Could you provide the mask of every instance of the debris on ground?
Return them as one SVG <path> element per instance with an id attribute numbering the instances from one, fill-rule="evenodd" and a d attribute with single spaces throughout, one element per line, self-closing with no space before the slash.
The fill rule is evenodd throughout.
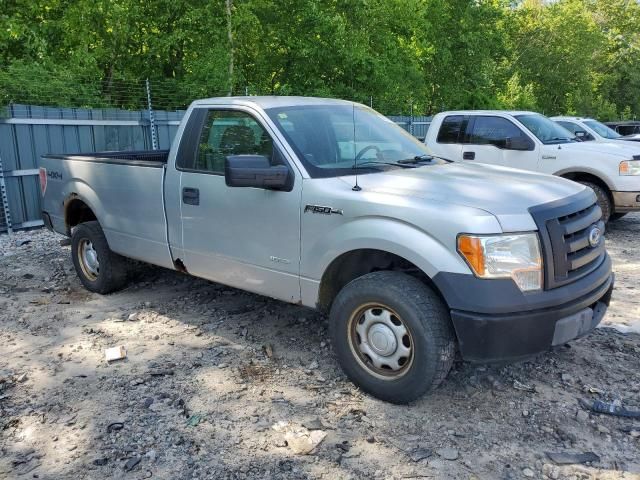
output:
<path id="1" fill-rule="evenodd" d="M 113 347 L 105 349 L 105 358 L 107 362 L 109 362 L 126 358 L 127 354 L 126 350 L 124 346 L 116 346 L 118 347 Z"/>
<path id="2" fill-rule="evenodd" d="M 619 401 L 607 402 L 599 400 L 593 400 L 591 401 L 580 398 L 579 401 L 580 405 L 584 408 L 592 411 L 598 413 L 627 418 L 636 418 L 640 419 L 640 409 L 623 407 Z"/>
<path id="3" fill-rule="evenodd" d="M 0 478 L 81 479 L 118 478 L 254 480 L 269 479 L 399 480 L 413 478 L 495 480 L 628 480 L 640 477 L 640 421 L 592 410 L 593 399 L 632 411 L 640 402 L 640 248 L 640 214 L 630 214 L 608 226 L 607 244 L 616 272 L 616 285 L 604 324 L 592 334 L 530 360 L 510 365 L 478 365 L 458 362 L 438 389 L 411 404 L 401 406 L 382 402 L 355 388 L 336 364 L 329 337 L 326 315 L 160 268 L 135 264 L 126 290 L 103 296 L 84 290 L 73 270 L 68 247 L 59 246 L 60 237 L 44 230 L 0 235 L 0 450 Z M 127 359 L 106 363 L 105 349 L 126 345 Z M 30 243 L 18 248 L 15 239 L 30 239 Z M 575 399 L 588 399 L 586 409 Z M 271 427 L 285 422 L 279 432 Z"/>
<path id="4" fill-rule="evenodd" d="M 557 452 L 545 452 L 546 456 L 555 463 L 559 465 L 580 464 L 589 463 L 600 462 L 600 457 L 593 452 L 579 453 Z"/>
<path id="5" fill-rule="evenodd" d="M 319 444 L 323 441 L 327 433 L 321 430 L 309 430 L 302 426 L 282 421 L 272 426 L 273 430 L 283 435 L 287 445 L 294 454 L 301 455 L 307 455 L 314 451 Z"/>

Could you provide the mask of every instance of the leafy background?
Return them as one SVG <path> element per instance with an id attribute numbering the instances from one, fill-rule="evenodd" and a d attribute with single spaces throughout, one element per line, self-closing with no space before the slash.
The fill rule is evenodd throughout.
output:
<path id="1" fill-rule="evenodd" d="M 194 98 L 230 94 L 295 94 L 340 97 L 367 103 L 386 114 L 429 113 L 455 108 L 517 108 L 537 110 L 549 115 L 563 113 L 595 116 L 603 120 L 634 117 L 640 113 L 640 5 L 637 0 L 561 0 L 557 1 L 445 0 L 0 0 L 0 104 L 25 103 L 62 106 L 139 108 L 146 103 L 145 80 L 149 78 L 156 108 L 182 108 Z"/>

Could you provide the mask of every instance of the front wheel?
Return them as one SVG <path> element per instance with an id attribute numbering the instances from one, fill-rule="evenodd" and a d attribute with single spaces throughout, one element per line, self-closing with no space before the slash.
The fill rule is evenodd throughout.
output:
<path id="1" fill-rule="evenodd" d="M 90 221 L 79 225 L 73 230 L 71 247 L 72 259 L 76 272 L 84 287 L 93 292 L 105 294 L 121 289 L 127 282 L 127 262 L 125 258 L 111 251 L 98 221 Z"/>
<path id="2" fill-rule="evenodd" d="M 449 372 L 455 355 L 455 339 L 448 310 L 440 298 L 428 287 L 416 278 L 400 272 L 382 271 L 368 274 L 354 280 L 342 289 L 333 303 L 330 314 L 330 329 L 333 345 L 340 364 L 347 376 L 358 386 L 374 396 L 386 401 L 401 404 L 414 400 L 438 386 Z"/>
<path id="3" fill-rule="evenodd" d="M 603 213 L 601 218 L 603 222 L 607 223 L 612 215 L 612 204 L 611 199 L 607 191 L 603 188 L 597 184 L 585 181 L 581 181 L 580 183 L 592 189 L 596 195 L 597 203 Z"/>

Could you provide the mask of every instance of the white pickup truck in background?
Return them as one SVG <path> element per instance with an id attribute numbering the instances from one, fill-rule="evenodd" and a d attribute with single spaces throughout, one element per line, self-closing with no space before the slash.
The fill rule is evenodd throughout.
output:
<path id="1" fill-rule="evenodd" d="M 425 143 L 433 155 L 456 161 L 490 164 L 556 175 L 584 184 L 594 190 L 605 221 L 617 219 L 632 211 L 640 210 L 640 153 L 635 145 L 628 146 L 621 142 L 614 144 L 576 141 L 572 133 L 543 115 L 525 111 L 450 111 L 440 113 L 435 116 L 425 138 Z"/>
<path id="2" fill-rule="evenodd" d="M 619 144 L 619 142 L 629 147 L 634 148 L 640 153 L 640 145 L 637 138 L 633 137 L 626 137 L 604 124 L 594 119 L 589 118 L 566 116 L 556 116 L 551 119 L 572 133 L 579 141 L 591 141 L 601 143 L 610 143 Z"/>

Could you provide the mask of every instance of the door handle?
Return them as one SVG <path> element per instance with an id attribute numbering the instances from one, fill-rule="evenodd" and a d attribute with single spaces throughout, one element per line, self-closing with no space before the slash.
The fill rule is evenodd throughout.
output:
<path id="1" fill-rule="evenodd" d="M 463 159 L 466 160 L 474 160 L 475 158 L 475 152 L 471 151 L 467 151 L 463 153 Z"/>
<path id="2" fill-rule="evenodd" d="M 199 189 L 186 187 L 182 191 L 182 199 L 185 204 L 194 205 L 199 205 Z"/>

